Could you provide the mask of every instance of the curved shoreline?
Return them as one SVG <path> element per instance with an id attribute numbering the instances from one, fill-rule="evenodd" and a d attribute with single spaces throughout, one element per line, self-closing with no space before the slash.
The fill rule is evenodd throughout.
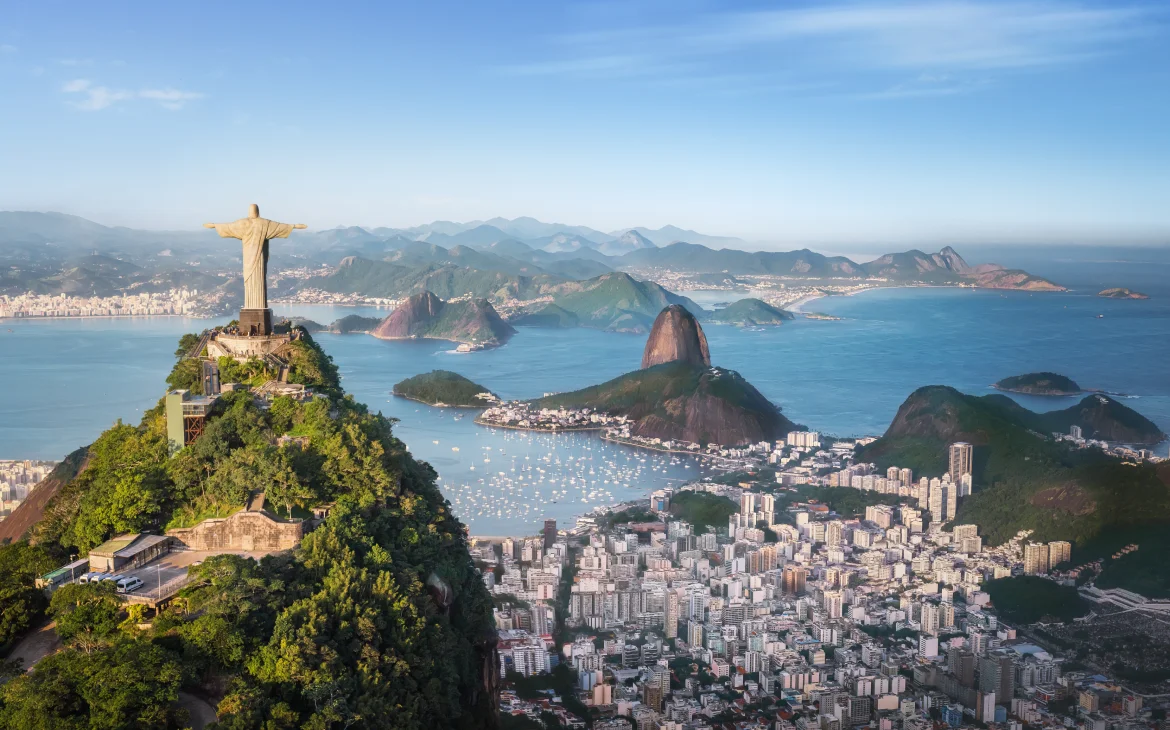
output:
<path id="1" fill-rule="evenodd" d="M 437 408 L 450 408 L 466 410 L 483 410 L 490 407 L 486 405 L 470 405 L 448 404 L 444 403 L 438 404 L 425 401 L 418 398 L 401 394 L 391 390 L 391 395 L 406 400 L 415 402 Z"/>
<path id="2" fill-rule="evenodd" d="M 1033 293 L 1066 293 L 1070 290 L 1039 290 L 1015 289 L 995 287 L 986 287 L 958 284 L 900 284 L 896 285 L 876 285 L 844 293 L 824 293 L 802 297 L 796 300 L 790 305 L 786 305 L 782 308 L 791 312 L 806 315 L 810 314 L 802 309 L 807 304 L 820 299 L 842 297 L 850 297 L 877 290 L 907 289 L 966 289 L 980 291 L 987 291 Z"/>

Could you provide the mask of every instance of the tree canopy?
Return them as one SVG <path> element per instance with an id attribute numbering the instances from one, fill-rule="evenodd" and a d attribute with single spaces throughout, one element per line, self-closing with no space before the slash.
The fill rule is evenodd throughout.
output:
<path id="1" fill-rule="evenodd" d="M 328 505 L 329 516 L 292 551 L 257 560 L 231 555 L 215 556 L 194 567 L 177 604 L 183 612 L 165 612 L 143 625 L 137 607 L 128 616 L 109 583 L 58 588 L 49 610 L 67 647 L 0 689 L 0 728 L 181 727 L 183 713 L 173 707 L 178 690 L 185 687 L 224 693 L 218 708 L 221 728 L 418 728 L 476 728 L 493 726 L 494 636 L 490 597 L 469 555 L 463 528 L 435 485 L 435 471 L 414 459 L 391 431 L 391 421 L 342 395 L 334 364 L 307 335 L 294 342 L 290 380 L 299 379 L 324 396 L 305 402 L 280 397 L 266 407 L 244 391 L 223 394 L 210 414 L 201 437 L 172 457 L 168 451 L 162 405 L 146 413 L 138 426 L 117 423 L 90 446 L 87 467 L 54 497 L 32 536 L 35 547 L 24 544 L 0 549 L 0 567 L 36 556 L 84 553 L 118 533 L 157 530 L 236 508 L 262 488 L 271 506 L 288 510 Z M 53 561 L 42 560 L 20 574 L 0 573 L 0 630 L 21 631 L 45 609 L 25 587 Z M 444 584 L 452 601 L 433 599 L 427 584 Z M 171 382 L 190 361 L 178 360 Z"/>

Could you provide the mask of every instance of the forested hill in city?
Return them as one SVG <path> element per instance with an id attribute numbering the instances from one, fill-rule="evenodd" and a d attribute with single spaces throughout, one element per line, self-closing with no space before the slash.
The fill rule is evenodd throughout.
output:
<path id="1" fill-rule="evenodd" d="M 218 700 L 219 727 L 405 727 L 494 728 L 497 664 L 491 599 L 468 553 L 464 529 L 435 485 L 436 475 L 429 465 L 415 460 L 391 431 L 391 421 L 345 396 L 330 358 L 303 331 L 289 356 L 288 379 L 317 391 L 309 401 L 280 396 L 264 408 L 247 388 L 223 393 L 213 406 L 201 435 L 172 457 L 163 403 L 147 412 L 139 425 L 116 423 L 88 447 L 83 469 L 57 489 L 27 541 L 0 547 L 3 587 L 0 591 L 0 644 L 38 620 L 46 610 L 45 597 L 31 583 L 39 574 L 118 535 L 188 526 L 206 517 L 227 514 L 256 499 L 257 485 L 265 485 L 266 503 L 287 516 L 321 509 L 327 514 L 296 548 L 258 561 L 229 553 L 209 558 L 191 569 L 191 582 L 181 591 L 182 612 L 164 612 L 146 624 L 143 614 L 115 599 L 112 582 L 61 586 L 47 609 L 65 646 L 0 688 L 0 727 L 187 727 L 187 719 L 176 701 L 182 691 Z M 199 360 L 180 359 L 167 381 L 168 387 L 200 389 Z M 234 382 L 257 382 L 273 377 L 259 361 L 232 364 Z M 179 353 L 190 349 L 198 337 L 185 336 Z"/>
<path id="2" fill-rule="evenodd" d="M 862 264 L 842 256 L 828 256 L 805 249 L 790 251 L 749 251 L 750 243 L 735 238 L 712 236 L 671 226 L 655 229 L 640 227 L 605 233 L 591 228 L 518 218 L 464 223 L 439 222 L 411 228 L 363 228 L 354 226 L 303 232 L 272 245 L 272 269 L 333 266 L 350 256 L 386 264 L 357 281 L 335 280 L 335 290 L 356 293 L 379 291 L 390 297 L 408 293 L 420 279 L 431 279 L 422 286 L 446 298 L 438 281 L 476 279 L 477 296 L 487 296 L 492 277 L 499 277 L 497 290 L 512 291 L 517 285 L 512 278 L 586 280 L 614 270 L 647 274 L 658 271 L 692 274 L 775 276 L 798 279 L 870 279 L 893 283 L 922 283 L 1034 290 L 1059 290 L 1058 285 L 1028 273 L 991 264 L 970 265 L 950 246 L 932 254 L 917 250 L 888 254 Z M 220 238 L 210 231 L 147 231 L 105 226 L 80 218 L 56 213 L 0 212 L 0 262 L 9 265 L 0 284 L 0 293 L 34 290 L 48 293 L 121 290 L 137 282 L 163 277 L 151 285 L 190 281 L 203 290 L 223 284 L 236 269 L 241 256 L 238 243 Z M 132 261 L 139 273 L 112 273 L 85 259 L 96 254 L 115 261 Z M 274 284 L 274 296 L 290 290 L 288 282 Z M 198 272 L 221 277 L 213 280 L 195 278 Z"/>
<path id="3" fill-rule="evenodd" d="M 916 476 L 939 477 L 947 470 L 946 456 L 948 444 L 961 440 L 974 444 L 973 495 L 960 502 L 956 522 L 979 524 L 981 534 L 995 545 L 1026 529 L 1035 530 L 1035 540 L 1067 539 L 1082 543 L 1108 528 L 1155 522 L 1170 525 L 1170 472 L 1148 463 L 1129 464 L 1096 448 L 1081 449 L 1050 438 L 1049 430 L 1067 431 L 1072 424 L 1089 429 L 1130 432 L 1146 419 L 1117 401 L 1087 403 L 1056 413 L 1034 414 L 1003 395 L 971 396 L 945 386 L 927 386 L 916 391 L 902 404 L 885 435 L 859 451 L 859 459 L 876 463 L 880 470 L 893 466 L 912 468 Z M 1147 438 L 1159 441 L 1163 436 L 1155 426 Z"/>

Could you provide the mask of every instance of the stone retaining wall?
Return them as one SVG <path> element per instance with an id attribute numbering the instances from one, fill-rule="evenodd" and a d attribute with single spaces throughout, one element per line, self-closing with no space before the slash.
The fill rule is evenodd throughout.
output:
<path id="1" fill-rule="evenodd" d="M 240 511 L 226 518 L 207 519 L 192 527 L 170 530 L 166 534 L 176 539 L 189 549 L 200 550 L 280 551 L 293 548 L 299 544 L 305 532 L 305 523 L 301 521 L 287 522 L 276 520 L 264 512 L 254 511 Z"/>

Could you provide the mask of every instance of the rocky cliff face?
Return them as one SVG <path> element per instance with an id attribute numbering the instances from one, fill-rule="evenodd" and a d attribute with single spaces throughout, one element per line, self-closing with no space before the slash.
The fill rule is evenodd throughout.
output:
<path id="1" fill-rule="evenodd" d="M 515 333 L 515 329 L 505 322 L 486 299 L 455 302 L 445 302 L 428 290 L 408 298 L 373 330 L 373 336 L 383 339 L 422 338 L 441 339 L 483 347 L 491 347 L 503 344 Z"/>
<path id="2" fill-rule="evenodd" d="M 637 436 L 694 442 L 702 444 L 741 445 L 783 438 L 787 432 L 799 429 L 737 372 L 712 367 L 697 374 L 697 383 L 692 389 L 664 393 L 666 397 L 652 408 L 645 405 L 628 413 L 635 421 L 630 431 Z"/>
<path id="3" fill-rule="evenodd" d="M 698 366 L 710 366 L 711 362 L 707 341 L 702 329 L 693 315 L 682 306 L 675 304 L 664 308 L 655 320 L 645 348 L 641 364 L 642 370 L 665 363 L 679 361 Z"/>
<path id="4" fill-rule="evenodd" d="M 629 418 L 631 434 L 648 438 L 733 446 L 781 438 L 788 432 L 799 428 L 786 418 L 778 408 L 736 372 L 719 368 L 676 361 L 625 374 L 605 383 L 578 391 L 548 396 L 534 402 L 543 407 L 593 408 Z"/>
<path id="5" fill-rule="evenodd" d="M 405 338 L 419 336 L 435 322 L 444 306 L 444 301 L 429 291 L 425 291 L 407 299 L 400 305 L 375 328 L 373 334 L 380 338 Z"/>

